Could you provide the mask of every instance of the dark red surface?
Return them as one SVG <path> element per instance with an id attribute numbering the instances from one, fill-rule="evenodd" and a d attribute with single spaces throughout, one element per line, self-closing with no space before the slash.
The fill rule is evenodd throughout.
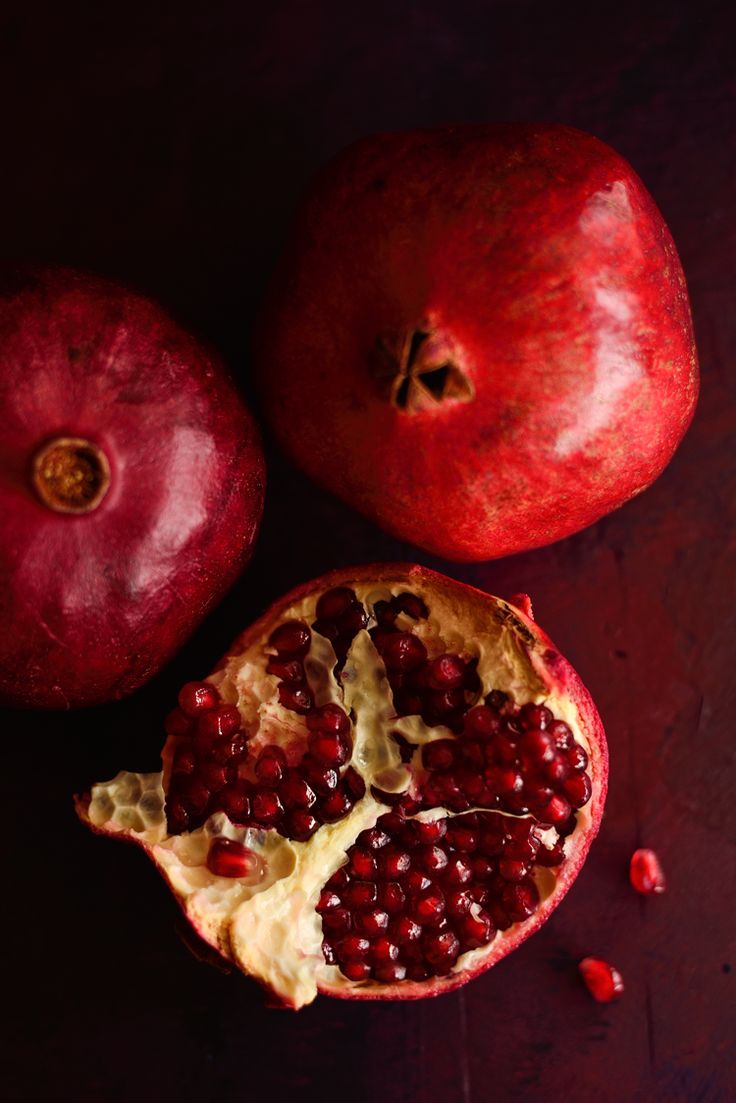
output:
<path id="1" fill-rule="evenodd" d="M 670 224 L 688 279 L 703 372 L 702 396 L 693 426 L 669 469 L 650 491 L 584 533 L 543 551 L 450 572 L 500 594 L 530 590 L 540 620 L 592 689 L 608 729 L 612 770 L 608 812 L 586 868 L 549 924 L 514 955 L 458 994 L 409 1006 L 367 1006 L 322 1000 L 296 1016 L 266 1011 L 254 986 L 198 963 L 174 936 L 177 909 L 140 852 L 86 834 L 73 817 L 70 793 L 121 766 L 155 768 L 161 720 L 180 682 L 209 668 L 237 630 L 283 588 L 340 563 L 415 556 L 302 479 L 273 451 L 265 524 L 253 566 L 236 592 L 166 672 L 127 702 L 81 715 L 3 715 L 4 867 L 6 1053 L 0 1075 L 5 1099 L 147 1100 L 336 1099 L 419 1103 L 586 1102 L 726 1103 L 734 1098 L 734 816 L 733 719 L 736 708 L 733 632 L 736 477 L 734 359 L 733 17 L 725 4 L 570 5 L 469 3 L 374 4 L 369 11 L 331 2 L 302 5 L 293 1 L 250 12 L 246 5 L 180 5 L 145 16 L 120 5 L 33 5 L 3 15 L 0 95 L 3 106 L 2 249 L 93 266 L 143 285 L 217 342 L 248 380 L 247 340 L 258 297 L 299 190 L 320 161 L 360 133 L 460 119 L 557 119 L 595 132 L 633 162 Z M 593 1004 L 577 978 L 575 962 L 584 955 L 607 957 L 623 971 L 628 990 L 616 1006 Z M 637 844 L 656 847 L 668 873 L 668 894 L 643 900 L 627 884 L 628 857 Z"/>

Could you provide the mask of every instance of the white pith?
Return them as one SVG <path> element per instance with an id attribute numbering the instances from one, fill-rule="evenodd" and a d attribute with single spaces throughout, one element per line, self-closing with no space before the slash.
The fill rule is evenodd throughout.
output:
<path id="1" fill-rule="evenodd" d="M 195 831 L 179 836 L 167 835 L 164 807 L 163 774 L 119 774 L 113 781 L 94 786 L 86 815 L 96 830 L 129 836 L 142 844 L 161 870 L 199 935 L 228 959 L 268 987 L 282 1002 L 297 1008 L 313 1000 L 319 990 L 338 992 L 364 986 L 379 995 L 381 986 L 374 981 L 353 982 L 323 959 L 321 918 L 314 908 L 325 881 L 346 859 L 346 849 L 388 809 L 369 792 L 372 783 L 385 791 L 402 792 L 420 769 L 418 753 L 408 767 L 401 762 L 398 746 L 388 733 L 398 731 L 416 745 L 451 734 L 442 725 L 431 729 L 417 716 L 396 718 L 384 666 L 367 631 L 361 631 L 354 639 L 338 681 L 333 674 L 336 660 L 331 644 L 315 632 L 305 664 L 317 705 L 335 700 L 354 717 L 352 764 L 366 780 L 367 794 L 341 822 L 323 825 L 308 842 L 290 841 L 274 831 L 236 827 L 220 812 Z M 489 597 L 481 606 L 462 590 L 425 588 L 412 582 L 411 591 L 424 599 L 431 613 L 425 622 L 401 616 L 396 626 L 411 630 L 425 642 L 431 657 L 447 651 L 477 659 L 483 694 L 499 688 L 520 702 L 543 701 L 572 728 L 576 741 L 591 750 L 576 704 L 556 683 L 544 665 L 543 652 L 515 617 L 489 617 L 489 602 L 500 614 L 517 612 L 507 603 Z M 277 700 L 278 678 L 267 674 L 263 643 L 268 629 L 246 652 L 232 655 L 211 678 L 225 701 L 238 705 L 251 748 L 275 742 L 283 746 L 290 761 L 298 761 L 306 746 L 306 719 L 284 709 Z M 211 838 L 220 834 L 242 842 L 262 858 L 262 871 L 248 880 L 217 877 L 205 865 Z M 507 940 L 519 941 L 515 923 L 507 932 L 499 931 L 493 943 L 461 955 L 445 983 L 464 970 L 473 971 Z M 351 583 L 359 599 L 369 605 L 408 589 L 405 580 L 380 585 Z M 280 610 L 271 627 L 291 618 L 314 622 L 318 592 Z M 556 892 L 558 870 L 535 867 L 534 874 L 543 907 Z M 593 798 L 578 814 L 577 830 L 566 842 L 567 853 L 590 826 L 590 809 L 597 796 L 593 774 Z M 455 815 L 444 808 L 420 813 L 422 820 Z M 550 829 L 548 843 L 558 838 Z"/>

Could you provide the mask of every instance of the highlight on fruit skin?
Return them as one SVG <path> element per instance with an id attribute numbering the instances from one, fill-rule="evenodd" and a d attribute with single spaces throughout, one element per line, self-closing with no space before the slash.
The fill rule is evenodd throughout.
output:
<path id="1" fill-rule="evenodd" d="M 456 126 L 373 135 L 352 144 L 324 168 L 305 197 L 266 302 L 256 349 L 264 411 L 283 448 L 309 476 L 393 535 L 452 561 L 482 561 L 549 544 L 588 526 L 647 488 L 669 463 L 693 416 L 698 392 L 698 365 L 685 280 L 675 246 L 660 212 L 630 164 L 603 142 L 571 127 L 547 123 L 503 123 Z"/>
<path id="2" fill-rule="evenodd" d="M 624 983 L 620 972 L 612 965 L 604 960 L 590 957 L 581 960 L 578 967 L 582 978 L 589 992 L 597 1002 L 608 1003 L 616 1000 L 624 993 Z"/>
<path id="3" fill-rule="evenodd" d="M 643 894 L 663 894 L 666 890 L 666 879 L 659 859 L 655 851 L 645 848 L 640 848 L 633 853 L 630 862 L 630 882 L 637 891 Z"/>
<path id="4" fill-rule="evenodd" d="M 269 991 L 272 1002 L 299 1009 L 320 993 L 352 999 L 415 999 L 450 991 L 494 965 L 543 924 L 577 876 L 600 824 L 607 785 L 607 749 L 600 719 L 582 682 L 541 629 L 518 607 L 423 568 L 404 564 L 369 566 L 332 572 L 287 594 L 239 637 L 208 680 L 186 684 L 167 720 L 161 774 L 121 773 L 77 802 L 79 816 L 95 831 L 139 843 L 158 866 L 195 931 L 213 948 Z"/>

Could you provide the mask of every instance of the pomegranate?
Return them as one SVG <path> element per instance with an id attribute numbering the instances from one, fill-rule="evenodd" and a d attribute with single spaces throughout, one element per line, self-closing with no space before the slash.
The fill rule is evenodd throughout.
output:
<path id="1" fill-rule="evenodd" d="M 577 675 L 533 621 L 517 607 L 420 567 L 400 565 L 341 570 L 289 593 L 238 639 L 217 670 L 204 682 L 186 684 L 168 718 L 161 774 L 122 773 L 78 801 L 79 814 L 95 831 L 139 842 L 163 873 L 191 923 L 204 940 L 270 990 L 280 1003 L 297 1009 L 321 992 L 344 998 L 412 999 L 450 991 L 496 963 L 539 927 L 561 900 L 580 869 L 601 820 L 607 780 L 607 752 L 600 719 Z"/>
<path id="2" fill-rule="evenodd" d="M 0 385 L 4 420 L 0 443 L 0 569 L 3 575 L 0 614 L 4 628 L 0 642 L 0 700 L 9 705 L 55 708 L 89 705 L 128 694 L 153 675 L 224 593 L 248 559 L 260 520 L 264 488 L 264 465 L 256 426 L 214 354 L 202 347 L 152 302 L 106 281 L 66 269 L 8 270 L 0 284 Z"/>
<path id="3" fill-rule="evenodd" d="M 620 972 L 611 964 L 601 959 L 589 957 L 580 961 L 579 970 L 583 980 L 590 993 L 597 1002 L 607 1003 L 616 1000 L 624 991 L 624 983 Z"/>
<path id="4" fill-rule="evenodd" d="M 306 202 L 273 286 L 258 345 L 264 406 L 281 444 L 309 475 L 393 534 L 449 559 L 473 562 L 551 543 L 594 522 L 646 488 L 666 466 L 692 417 L 699 383 L 686 286 L 672 239 L 654 203 L 629 165 L 609 147 L 587 134 L 559 125 L 499 124 L 378 135 L 356 143 L 325 170 Z"/>
<path id="5" fill-rule="evenodd" d="M 653 850 L 641 848 L 635 851 L 632 855 L 630 862 L 630 880 L 633 887 L 642 894 L 663 894 L 666 890 L 666 880 L 661 864 L 657 855 Z"/>

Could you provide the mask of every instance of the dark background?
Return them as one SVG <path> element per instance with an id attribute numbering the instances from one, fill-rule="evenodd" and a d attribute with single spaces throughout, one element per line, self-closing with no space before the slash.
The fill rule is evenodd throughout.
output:
<path id="1" fill-rule="evenodd" d="M 299 192 L 316 166 L 349 140 L 372 131 L 463 120 L 548 119 L 577 125 L 612 143 L 638 169 L 671 226 L 689 281 L 703 372 L 703 391 L 695 422 L 669 469 L 650 491 L 589 530 L 551 548 L 493 563 L 458 568 L 399 545 L 307 483 L 270 447 L 270 491 L 256 560 L 236 590 L 168 670 L 127 702 L 80 715 L 3 715 L 4 947 L 9 960 L 2 1000 L 11 1028 L 1 1074 L 5 1099 L 147 1100 L 410 1100 L 416 1103 L 686 1101 L 725 1103 L 734 1097 L 734 846 L 736 839 L 733 752 L 736 685 L 733 668 L 736 465 L 734 257 L 734 20 L 731 3 L 372 3 L 186 3 L 137 7 L 104 0 L 96 5 L 36 4 L 3 8 L 0 44 L 0 250 L 85 265 L 143 286 L 221 347 L 249 392 L 248 331 Z M 332 566 L 383 558 L 419 559 L 502 595 L 528 589 L 538 617 L 593 690 L 609 733 L 613 769 L 607 817 L 587 865 L 561 909 L 519 952 L 460 992 L 414 1005 L 361 1005 L 321 999 L 297 1015 L 266 1010 L 254 984 L 197 962 L 176 936 L 177 908 L 142 854 L 85 833 L 72 814 L 71 793 L 122 768 L 156 769 L 161 719 L 182 680 L 206 672 L 238 629 L 284 588 Z M 577 979 L 576 960 L 588 953 L 605 955 L 623 970 L 627 992 L 616 1006 L 593 1004 Z M 639 843 L 657 847 L 670 880 L 665 897 L 642 900 L 627 886 L 627 858 Z"/>

